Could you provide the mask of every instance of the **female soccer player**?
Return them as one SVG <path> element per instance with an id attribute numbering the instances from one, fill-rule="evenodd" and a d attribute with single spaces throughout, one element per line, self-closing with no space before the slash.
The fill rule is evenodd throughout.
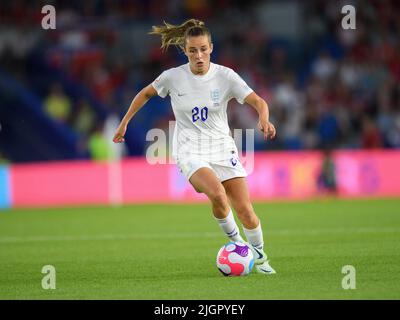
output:
<path id="1" fill-rule="evenodd" d="M 228 101 L 234 97 L 241 105 L 245 102 L 257 110 L 259 117 L 258 127 L 263 133 L 265 139 L 275 137 L 276 133 L 275 127 L 269 120 L 269 111 L 267 103 L 252 90 L 232 69 L 209 62 L 213 47 L 210 33 L 202 21 L 191 19 L 177 26 L 166 23 L 162 26 L 153 27 L 151 34 L 161 35 L 162 49 L 166 49 L 171 45 L 180 47 L 188 59 L 188 63 L 165 71 L 149 85 L 141 90 L 135 97 L 116 131 L 113 141 L 117 143 L 123 142 L 129 121 L 152 96 L 158 95 L 163 98 L 169 95 L 176 120 L 173 142 L 173 155 L 179 168 L 197 192 L 206 194 L 211 203 L 214 217 L 230 240 L 244 242 L 233 216 L 231 204 L 243 226 L 244 233 L 255 256 L 255 265 L 258 272 L 266 274 L 276 273 L 269 264 L 263 248 L 264 244 L 260 221 L 254 211 L 251 203 L 245 178 L 247 174 L 238 157 L 238 152 L 228 126 L 226 109 Z"/>

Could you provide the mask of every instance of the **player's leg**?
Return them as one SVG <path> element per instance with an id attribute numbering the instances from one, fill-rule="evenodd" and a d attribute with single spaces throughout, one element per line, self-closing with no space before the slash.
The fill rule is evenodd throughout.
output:
<path id="1" fill-rule="evenodd" d="M 244 242 L 240 235 L 240 231 L 234 219 L 225 190 L 221 183 L 211 168 L 203 167 L 193 173 L 190 178 L 189 181 L 197 192 L 206 194 L 210 201 L 212 206 L 212 211 L 215 218 L 221 228 L 231 241 L 235 241 Z"/>
<path id="2" fill-rule="evenodd" d="M 276 272 L 268 265 L 267 256 L 264 251 L 264 245 L 263 234 L 260 221 L 255 213 L 251 203 L 246 181 L 244 177 L 236 177 L 222 182 L 230 202 L 237 214 L 239 219 L 242 223 L 244 232 L 248 241 L 253 248 L 253 252 L 255 255 L 255 262 L 257 270 L 262 273 L 272 274 Z"/>
<path id="3" fill-rule="evenodd" d="M 262 250 L 264 244 L 261 227 L 260 221 L 254 211 L 253 207 L 251 203 L 249 194 L 245 178 L 241 177 L 237 177 L 221 182 L 224 188 L 231 204 L 237 215 L 239 219 L 242 223 L 245 234 L 250 243 L 255 247 Z"/>

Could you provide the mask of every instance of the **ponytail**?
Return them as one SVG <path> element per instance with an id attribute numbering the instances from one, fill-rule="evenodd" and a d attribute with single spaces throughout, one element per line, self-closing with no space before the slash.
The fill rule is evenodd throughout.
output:
<path id="1" fill-rule="evenodd" d="M 161 47 L 165 52 L 170 46 L 174 46 L 178 47 L 184 51 L 186 40 L 188 37 L 193 36 L 207 35 L 211 44 L 211 35 L 209 30 L 205 26 L 204 22 L 195 19 L 191 19 L 186 21 L 179 25 L 174 25 L 167 23 L 164 20 L 164 25 L 158 26 L 153 26 L 152 30 L 149 34 L 161 35 Z"/>

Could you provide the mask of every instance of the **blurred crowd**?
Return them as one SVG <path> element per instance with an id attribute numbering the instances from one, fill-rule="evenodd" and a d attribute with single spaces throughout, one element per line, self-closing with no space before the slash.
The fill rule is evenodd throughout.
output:
<path id="1" fill-rule="evenodd" d="M 349 2 L 315 0 L 291 2 L 299 11 L 301 19 L 300 32 L 294 37 L 277 35 L 267 28 L 260 17 L 261 10 L 267 10 L 270 3 L 278 5 L 282 2 L 266 1 L 195 0 L 177 1 L 111 1 L 51 1 L 57 10 L 57 29 L 52 31 L 34 30 L 33 25 L 40 25 L 42 2 L 11 1 L 4 3 L 0 15 L 2 23 L 0 35 L 0 59 L 20 78 L 24 78 L 24 64 L 31 51 L 40 46 L 49 64 L 89 90 L 105 108 L 108 115 L 121 117 L 140 88 L 152 82 L 164 69 L 186 63 L 185 56 L 177 50 L 160 51 L 160 39 L 147 34 L 151 26 L 165 21 L 177 24 L 192 17 L 204 20 L 212 32 L 215 49 L 212 58 L 213 62 L 233 68 L 269 104 L 271 117 L 279 132 L 275 141 L 265 144 L 261 135 L 256 135 L 256 150 L 268 149 L 375 148 L 400 148 L 400 3 L 394 0 L 378 1 L 350 1 L 356 8 L 356 30 L 343 30 L 341 23 L 342 18 L 341 7 Z M 62 122 L 79 134 L 89 149 L 102 131 L 105 119 L 100 118 L 90 101 L 82 99 L 76 101 L 70 97 L 59 83 L 54 82 L 43 96 L 43 108 L 56 121 Z M 230 129 L 256 128 L 257 116 L 254 110 L 231 101 L 229 109 Z M 142 109 L 141 119 L 150 121 L 149 126 L 168 129 L 168 120 L 174 119 L 166 101 L 161 107 L 167 110 L 158 117 L 153 116 L 158 111 Z M 142 138 L 138 138 L 138 143 L 145 144 Z M 281 21 L 287 26 L 292 21 Z"/>

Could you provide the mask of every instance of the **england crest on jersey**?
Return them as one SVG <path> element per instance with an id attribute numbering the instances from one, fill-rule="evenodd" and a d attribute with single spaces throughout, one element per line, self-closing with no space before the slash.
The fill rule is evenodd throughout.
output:
<path id="1" fill-rule="evenodd" d="M 213 106 L 219 106 L 220 96 L 220 94 L 219 89 L 214 89 L 216 90 L 211 90 L 211 99 L 213 102 Z"/>

